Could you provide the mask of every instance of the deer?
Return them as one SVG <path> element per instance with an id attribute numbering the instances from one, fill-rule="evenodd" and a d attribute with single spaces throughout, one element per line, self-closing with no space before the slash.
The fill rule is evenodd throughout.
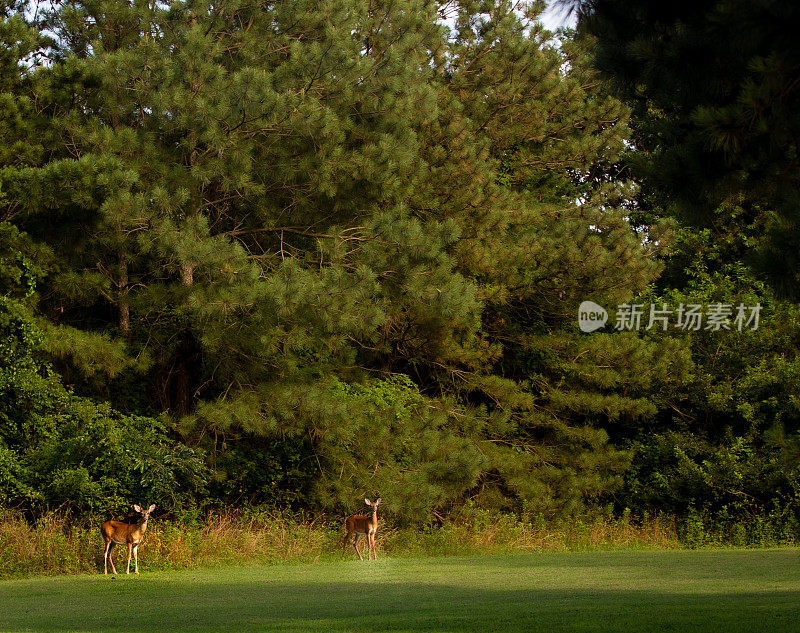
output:
<path id="1" fill-rule="evenodd" d="M 104 556 L 105 568 L 105 574 L 108 574 L 108 563 L 110 559 L 114 576 L 117 574 L 112 555 L 114 549 L 116 545 L 128 544 L 128 560 L 126 574 L 130 574 L 131 552 L 135 560 L 135 573 L 139 575 L 138 564 L 138 548 L 144 536 L 147 527 L 147 523 L 151 513 L 156 508 L 155 504 L 151 504 L 148 509 L 144 511 L 138 504 L 133 506 L 134 510 L 142 515 L 138 523 L 130 524 L 112 520 L 107 521 L 101 525 L 100 530 L 105 546 Z"/>
<path id="2" fill-rule="evenodd" d="M 353 546 L 360 559 L 363 561 L 363 557 L 357 546 L 359 540 L 362 535 L 366 535 L 368 542 L 368 561 L 373 555 L 376 561 L 377 557 L 375 550 L 375 536 L 378 527 L 377 508 L 381 501 L 379 497 L 374 503 L 365 497 L 365 503 L 372 508 L 372 516 L 358 515 L 353 515 L 346 518 L 345 525 L 347 532 L 343 540 L 343 555 L 346 551 L 346 546 L 351 537 L 355 534 L 355 538 L 353 542 Z"/>

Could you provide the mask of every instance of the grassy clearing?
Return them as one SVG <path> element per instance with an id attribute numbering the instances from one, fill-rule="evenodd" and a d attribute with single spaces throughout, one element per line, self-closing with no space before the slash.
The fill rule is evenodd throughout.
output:
<path id="1" fill-rule="evenodd" d="M 470 631 L 603 631 L 608 632 L 657 631 L 706 632 L 796 631 L 800 607 L 800 550 L 736 551 L 706 551 L 554 553 L 438 558 L 381 558 L 374 562 L 346 561 L 143 573 L 139 576 L 89 576 L 0 581 L 0 630 L 10 633 L 60 631 L 74 632 L 153 630 L 164 632 L 237 631 L 277 631 L 288 632 L 437 631 L 458 633 Z"/>
<path id="2" fill-rule="evenodd" d="M 139 553 L 140 567 L 149 571 L 278 562 L 314 562 L 341 559 L 340 540 L 344 534 L 340 520 L 302 520 L 271 514 L 251 515 L 227 512 L 210 516 L 203 525 L 188 526 L 152 519 Z M 386 522 L 381 523 L 376 545 L 380 553 L 396 557 L 494 554 L 516 552 L 552 552 L 655 548 L 662 549 L 680 547 L 668 521 L 652 520 L 644 525 L 637 525 L 626 519 L 599 518 L 592 521 L 573 520 L 551 524 L 523 522 L 509 515 L 500 516 L 479 513 L 467 520 L 427 529 L 399 529 Z M 52 513 L 31 525 L 17 515 L 0 512 L 0 578 L 48 575 L 94 573 L 103 568 L 102 547 L 98 523 L 89 527 L 79 527 Z M 117 568 L 124 567 L 127 554 L 118 547 L 114 556 Z"/>

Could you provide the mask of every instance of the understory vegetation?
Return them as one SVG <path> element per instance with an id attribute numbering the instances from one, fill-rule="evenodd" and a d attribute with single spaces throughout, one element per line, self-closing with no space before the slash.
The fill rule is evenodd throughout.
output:
<path id="1" fill-rule="evenodd" d="M 577 2 L 578 28 L 550 34 L 539 21 L 544 2 L 396 0 L 55 0 L 47 3 L 5 0 L 0 7 L 0 390 L 0 574 L 96 571 L 99 522 L 123 516 L 135 504 L 157 504 L 143 551 L 147 568 L 332 555 L 338 522 L 367 498 L 381 497 L 381 550 L 389 554 L 637 546 L 776 545 L 800 542 L 800 169 L 797 158 L 800 62 L 795 38 L 800 9 L 787 2 L 721 0 L 680 7 L 654 0 Z M 579 329 L 579 308 L 587 300 L 608 312 L 591 333 Z"/>
<path id="2" fill-rule="evenodd" d="M 343 522 L 326 517 L 311 519 L 295 516 L 243 511 L 212 515 L 203 523 L 151 522 L 139 552 L 141 571 L 284 562 L 313 562 L 357 557 L 351 544 L 342 552 Z M 551 523 L 521 521 L 510 515 L 500 517 L 480 512 L 471 519 L 463 519 L 424 529 L 382 523 L 376 540 L 379 556 L 395 557 L 428 555 L 493 554 L 513 552 L 574 551 L 592 551 L 600 549 L 662 549 L 680 547 L 670 520 L 651 520 L 643 525 L 635 525 L 627 518 L 597 518 L 587 521 L 573 520 Z M 57 575 L 79 573 L 98 573 L 103 571 L 103 549 L 98 526 L 86 526 L 54 514 L 43 516 L 35 525 L 7 512 L 0 522 L 0 576 Z M 128 548 L 119 545 L 114 554 L 117 571 L 125 574 Z M 781 540 L 765 541 L 764 545 L 786 544 Z M 366 538 L 358 545 L 365 557 Z"/>
<path id="3" fill-rule="evenodd" d="M 770 547 L 797 546 L 797 526 L 784 520 L 766 521 L 759 517 L 748 523 L 738 518 L 734 524 L 712 524 L 707 517 L 693 515 L 683 520 L 667 515 L 634 520 L 628 511 L 614 517 L 611 510 L 579 518 L 521 520 L 517 516 L 474 509 L 437 525 L 402 527 L 390 521 L 381 522 L 376 541 L 379 557 L 482 555 L 521 552 L 571 552 L 625 550 L 659 550 L 683 548 Z M 290 562 L 306 563 L 356 558 L 351 540 L 343 549 L 344 530 L 341 519 L 328 516 L 308 517 L 258 508 L 208 514 L 203 520 L 152 520 L 139 551 L 141 570 L 147 571 Z M 5 511 L 0 517 L 0 578 L 40 575 L 91 574 L 103 572 L 103 547 L 99 529 L 100 520 L 93 524 L 52 513 L 42 516 L 33 524 L 17 513 Z M 126 573 L 127 547 L 119 545 L 113 554 L 118 573 Z M 362 554 L 366 557 L 366 538 L 358 543 Z"/>

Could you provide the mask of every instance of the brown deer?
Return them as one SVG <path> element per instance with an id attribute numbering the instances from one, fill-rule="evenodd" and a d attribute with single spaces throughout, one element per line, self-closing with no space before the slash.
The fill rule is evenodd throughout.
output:
<path id="1" fill-rule="evenodd" d="M 381 501 L 379 497 L 374 503 L 365 498 L 365 503 L 372 508 L 372 516 L 358 515 L 353 515 L 346 518 L 345 525 L 347 532 L 343 540 L 343 553 L 345 553 L 347 544 L 351 537 L 355 534 L 355 538 L 353 546 L 360 559 L 363 561 L 363 557 L 357 546 L 359 540 L 362 535 L 366 535 L 368 542 L 368 561 L 373 555 L 376 561 L 377 557 L 375 550 L 375 536 L 378 527 L 377 508 Z"/>
<path id="2" fill-rule="evenodd" d="M 145 511 L 138 505 L 133 506 L 134 510 L 143 516 L 138 523 L 130 524 L 112 520 L 107 521 L 101 525 L 100 530 L 105 545 L 104 558 L 106 575 L 109 559 L 112 567 L 113 574 L 117 574 L 112 555 L 114 547 L 118 544 L 128 544 L 128 560 L 126 574 L 130 573 L 131 552 L 133 552 L 135 563 L 135 573 L 138 574 L 138 547 L 144 536 L 150 514 L 156 507 L 154 503 Z"/>

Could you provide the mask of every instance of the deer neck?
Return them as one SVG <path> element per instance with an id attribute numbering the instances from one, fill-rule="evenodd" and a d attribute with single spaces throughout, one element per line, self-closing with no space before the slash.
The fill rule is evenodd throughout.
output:
<path id="1" fill-rule="evenodd" d="M 137 524 L 136 532 L 140 535 L 140 536 L 144 534 L 146 530 L 147 524 L 149 517 L 147 517 Z"/>

